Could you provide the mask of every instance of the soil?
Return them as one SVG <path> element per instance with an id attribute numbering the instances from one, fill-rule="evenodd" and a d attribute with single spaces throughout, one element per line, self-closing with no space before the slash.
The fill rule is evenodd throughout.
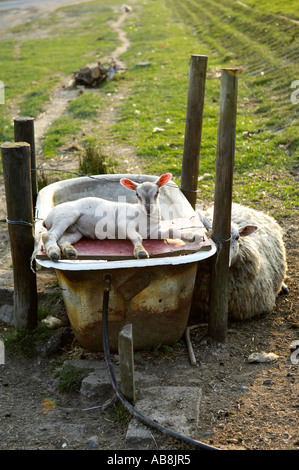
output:
<path id="1" fill-rule="evenodd" d="M 208 337 L 206 324 L 201 325 L 190 334 L 197 364 L 191 365 L 185 338 L 180 341 L 180 347 L 167 350 L 161 348 L 156 351 L 142 351 L 135 354 L 135 369 L 138 376 L 137 403 L 142 402 L 150 387 L 156 394 L 151 396 L 153 408 L 147 407 L 148 417 L 154 416 L 157 411 L 163 424 L 177 432 L 189 432 L 191 437 L 223 450 L 299 450 L 299 372 L 296 355 L 291 356 L 290 343 L 299 339 L 298 292 L 298 218 L 283 220 L 288 266 L 288 276 L 287 283 L 290 294 L 277 297 L 277 303 L 272 313 L 249 321 L 229 323 L 226 344 L 215 343 Z M 116 450 L 132 448 L 126 440 L 128 422 L 114 421 L 101 406 L 114 396 L 111 388 L 102 396 L 88 397 L 79 392 L 66 394 L 59 391 L 55 371 L 63 362 L 67 354 L 69 359 L 91 360 L 104 365 L 103 353 L 93 354 L 81 348 L 73 337 L 71 342 L 49 357 L 38 356 L 30 359 L 25 359 L 14 353 L 5 353 L 5 365 L 0 365 L 0 449 L 49 449 L 87 449 Z M 0 276 L 1 280 L 0 305 L 12 305 L 13 280 L 7 228 L 5 221 L 5 193 L 1 177 L 0 184 L 1 211 L 0 218 Z M 63 305 L 57 291 L 55 272 L 38 271 L 37 278 L 40 304 L 48 308 L 67 323 Z M 151 429 L 153 441 L 149 448 L 156 449 L 192 449 L 188 445 Z M 251 353 L 262 352 L 277 354 L 276 360 L 265 363 L 252 363 L 247 360 Z M 141 162 L 135 162 L 133 149 L 128 149 L 123 165 L 127 172 L 138 171 Z M 70 155 L 65 159 L 63 155 L 54 162 L 74 168 L 74 156 Z M 107 135 L 107 147 L 123 155 L 123 150 L 109 140 Z M 113 101 L 131 91 L 124 84 Z M 174 401 L 165 392 L 170 389 L 174 393 L 175 387 L 180 397 Z M 108 115 L 104 115 L 102 131 L 105 136 Z M 11 328 L 3 322 L 0 326 L 0 334 Z M 43 118 L 36 120 L 37 133 L 43 134 L 39 125 Z M 108 119 L 116 119 L 116 111 L 111 112 Z M 123 47 L 129 47 L 122 32 Z M 88 439 L 97 435 L 96 444 Z M 194 394 L 197 390 L 198 398 L 194 405 Z M 86 411 L 81 411 L 94 406 L 101 407 Z M 112 357 L 117 370 L 117 357 Z M 122 21 L 115 25 L 121 30 Z M 50 105 L 55 108 L 55 98 Z M 58 112 L 63 113 L 63 105 Z M 188 423 L 185 428 L 186 415 Z"/>

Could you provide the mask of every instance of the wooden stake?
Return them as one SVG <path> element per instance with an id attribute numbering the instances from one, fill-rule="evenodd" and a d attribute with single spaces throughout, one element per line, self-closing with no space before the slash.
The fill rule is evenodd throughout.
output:
<path id="1" fill-rule="evenodd" d="M 5 143 L 1 145 L 1 150 L 6 197 L 8 227 L 13 265 L 14 283 L 14 301 L 15 329 L 21 330 L 33 329 L 37 323 L 37 298 L 36 275 L 31 269 L 30 263 L 34 247 L 33 222 L 33 216 L 31 186 L 30 145 L 25 142 L 18 142 L 16 143 Z"/>
<path id="2" fill-rule="evenodd" d="M 36 168 L 35 141 L 34 130 L 34 118 L 25 116 L 27 117 L 18 117 L 14 118 L 14 136 L 15 142 L 26 142 L 30 144 L 31 152 L 31 170 Z M 36 200 L 38 191 L 37 176 L 37 171 L 31 171 L 31 175 L 32 195 L 33 208 L 35 208 Z"/>
<path id="3" fill-rule="evenodd" d="M 121 390 L 123 394 L 131 403 L 135 403 L 135 391 L 134 368 L 134 354 L 133 345 L 132 324 L 126 324 L 122 329 L 119 334 L 118 346 L 118 350 L 120 359 L 120 370 Z"/>
<path id="4" fill-rule="evenodd" d="M 184 144 L 182 168 L 181 181 L 181 190 L 192 206 L 195 209 L 198 183 L 198 173 L 203 116 L 205 89 L 205 85 L 208 57 L 201 55 L 192 55 L 190 63 L 188 92 L 187 103 L 186 120 Z"/>
<path id="5" fill-rule="evenodd" d="M 210 309 L 209 332 L 210 337 L 221 342 L 226 342 L 227 326 L 228 304 L 228 281 L 229 259 L 231 228 L 231 213 L 234 159 L 235 149 L 236 120 L 237 102 L 238 69 L 223 69 L 221 79 L 220 104 L 217 149 L 213 223 L 212 232 L 212 237 L 217 246 L 217 253 L 212 262 L 212 268 L 210 298 Z"/>
<path id="6" fill-rule="evenodd" d="M 196 365 L 196 359 L 192 345 L 192 344 L 190 336 L 190 327 L 187 327 L 185 331 L 185 337 L 190 360 L 191 365 Z"/>

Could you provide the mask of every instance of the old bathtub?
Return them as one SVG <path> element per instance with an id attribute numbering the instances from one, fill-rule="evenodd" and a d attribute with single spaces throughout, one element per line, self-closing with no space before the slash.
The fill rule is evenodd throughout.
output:
<path id="1" fill-rule="evenodd" d="M 55 263 L 47 258 L 41 245 L 42 221 L 54 205 L 88 196 L 103 197 L 110 200 L 125 198 L 127 202 L 136 202 L 134 192 L 126 190 L 119 182 L 121 177 L 128 177 L 138 182 L 147 180 L 155 181 L 157 177 L 144 175 L 98 175 L 91 177 L 81 177 L 51 184 L 40 191 L 37 198 L 35 235 L 36 239 L 35 256 L 36 261 L 41 267 L 55 269 L 62 292 L 68 316 L 75 335 L 82 347 L 94 351 L 102 351 L 102 306 L 104 278 L 107 273 L 112 277 L 109 305 L 108 323 L 109 327 L 109 346 L 112 351 L 117 351 L 119 330 L 127 323 L 132 323 L 134 346 L 135 350 L 155 347 L 159 344 L 168 345 L 175 343 L 181 338 L 186 328 L 192 297 L 198 262 L 214 254 L 216 249 L 213 243 L 204 236 L 203 242 L 195 246 L 166 244 L 163 240 L 144 240 L 144 246 L 151 255 L 149 259 L 134 259 L 131 242 L 125 240 L 79 241 L 75 246 L 79 254 L 78 260 L 74 261 L 63 259 Z M 191 206 L 174 182 L 170 182 L 160 190 L 160 199 L 162 218 L 194 220 L 195 214 Z"/>

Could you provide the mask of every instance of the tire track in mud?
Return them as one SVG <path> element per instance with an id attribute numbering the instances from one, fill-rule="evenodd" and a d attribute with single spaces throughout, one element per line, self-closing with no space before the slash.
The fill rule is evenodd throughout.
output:
<path id="1" fill-rule="evenodd" d="M 68 79 L 64 82 L 59 84 L 59 85 L 53 93 L 43 113 L 39 117 L 35 119 L 35 134 L 37 158 L 41 153 L 41 142 L 43 137 L 53 122 L 62 116 L 67 107 L 70 102 L 78 97 L 80 93 L 80 90 L 69 85 L 70 79 Z M 117 21 L 112 21 L 109 23 L 110 27 L 118 36 L 120 44 L 113 53 L 106 56 L 101 59 L 102 62 L 108 62 L 112 57 L 121 66 L 125 66 L 118 58 L 129 49 L 130 44 L 125 33 L 122 28 L 128 14 L 124 11 L 119 17 Z M 97 64 L 93 63 L 86 65 L 91 67 Z"/>

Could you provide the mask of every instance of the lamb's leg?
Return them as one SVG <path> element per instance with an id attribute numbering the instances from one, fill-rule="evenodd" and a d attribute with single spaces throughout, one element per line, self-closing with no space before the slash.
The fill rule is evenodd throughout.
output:
<path id="1" fill-rule="evenodd" d="M 180 230 L 173 228 L 171 228 L 167 230 L 159 230 L 159 234 L 158 238 L 163 239 L 180 239 L 190 243 L 194 243 L 197 244 L 201 242 L 203 237 L 199 234 L 192 232 L 181 232 Z"/>
<path id="2" fill-rule="evenodd" d="M 136 231 L 135 226 L 134 228 L 126 227 L 119 226 L 119 234 L 122 233 L 126 233 L 126 238 L 127 238 L 133 243 L 134 249 L 134 257 L 140 259 L 149 258 L 149 255 L 142 245 L 143 240 L 140 234 Z"/>
<path id="3" fill-rule="evenodd" d="M 131 238 L 131 240 L 134 246 L 134 257 L 140 259 L 149 258 L 149 254 L 148 253 L 145 249 L 142 244 L 142 237 L 138 234 L 137 233 L 137 237 Z"/>
<path id="4" fill-rule="evenodd" d="M 72 245 L 72 244 L 77 242 L 78 241 L 82 238 L 82 234 L 77 230 L 75 228 L 75 231 L 65 233 L 58 241 L 58 244 L 61 250 L 62 254 L 68 258 L 69 259 L 76 259 L 78 255 L 76 250 Z"/>
<path id="5" fill-rule="evenodd" d="M 67 214 L 63 213 L 59 214 L 58 210 L 53 219 L 50 218 L 50 229 L 46 232 L 42 234 L 42 241 L 44 245 L 44 248 L 49 258 L 54 261 L 58 261 L 61 257 L 61 251 L 57 243 L 68 229 L 68 228 L 74 224 L 80 215 L 77 211 L 71 211 L 74 213 Z M 47 229 L 47 218 L 45 221 L 45 226 Z"/>

